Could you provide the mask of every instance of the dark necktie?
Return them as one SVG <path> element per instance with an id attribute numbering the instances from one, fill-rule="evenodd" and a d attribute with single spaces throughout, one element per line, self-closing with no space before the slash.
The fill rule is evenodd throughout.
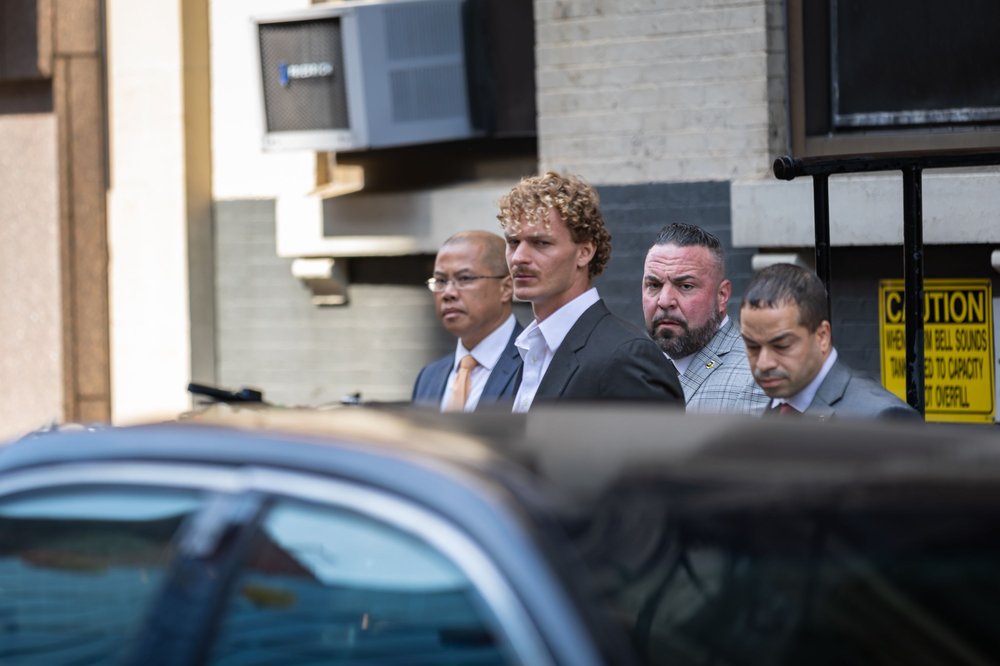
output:
<path id="1" fill-rule="evenodd" d="M 783 402 L 778 406 L 777 410 L 780 416 L 796 416 L 800 415 L 800 412 L 787 402 Z"/>

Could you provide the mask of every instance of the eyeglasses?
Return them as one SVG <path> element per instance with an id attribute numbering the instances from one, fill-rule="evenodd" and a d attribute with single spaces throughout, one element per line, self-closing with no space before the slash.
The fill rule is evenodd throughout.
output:
<path id="1" fill-rule="evenodd" d="M 507 275 L 481 276 L 469 275 L 462 275 L 449 279 L 430 278 L 426 282 L 428 289 L 435 293 L 439 293 L 445 291 L 449 283 L 454 284 L 457 290 L 465 290 L 473 287 L 478 280 L 487 279 L 502 279 L 509 276 Z"/>

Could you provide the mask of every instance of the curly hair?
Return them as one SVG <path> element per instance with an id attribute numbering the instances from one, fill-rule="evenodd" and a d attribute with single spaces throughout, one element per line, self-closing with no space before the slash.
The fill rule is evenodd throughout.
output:
<path id="1" fill-rule="evenodd" d="M 595 253 L 588 266 L 589 276 L 593 278 L 601 274 L 611 255 L 611 234 L 607 229 L 599 205 L 599 198 L 596 191 L 580 177 L 573 175 L 563 175 L 550 171 L 543 175 L 524 178 L 506 195 L 500 199 L 498 219 L 504 231 L 519 233 L 523 221 L 531 225 L 543 224 L 548 228 L 548 210 L 555 210 L 566 224 L 574 243 L 593 241 L 595 248 Z"/>

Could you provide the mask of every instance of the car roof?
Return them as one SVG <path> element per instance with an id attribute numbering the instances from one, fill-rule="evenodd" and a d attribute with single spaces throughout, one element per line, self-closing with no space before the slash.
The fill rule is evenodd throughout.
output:
<path id="1" fill-rule="evenodd" d="M 537 409 L 524 415 L 488 411 L 455 415 L 407 407 L 349 406 L 326 410 L 215 406 L 172 422 L 85 432 L 31 435 L 0 451 L 0 472 L 46 464 L 87 460 L 167 460 L 229 465 L 267 464 L 306 471 L 335 473 L 360 455 L 427 465 L 443 465 L 499 480 L 525 494 L 524 473 L 543 478 L 547 487 L 574 504 L 586 504 L 623 479 L 660 480 L 691 488 L 745 487 L 791 490 L 865 484 L 924 484 L 1000 480 L 1000 438 L 995 427 L 871 421 L 826 421 L 690 415 L 651 406 L 606 403 L 597 405 L 563 405 Z"/>

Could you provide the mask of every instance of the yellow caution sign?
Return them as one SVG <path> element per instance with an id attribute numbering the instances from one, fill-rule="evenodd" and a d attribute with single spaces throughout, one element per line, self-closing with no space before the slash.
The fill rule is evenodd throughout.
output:
<path id="1" fill-rule="evenodd" d="M 993 324 L 991 284 L 989 279 L 924 279 L 924 345 L 925 419 L 930 421 L 993 423 L 995 415 L 995 387 Z M 881 378 L 883 386 L 901 398 L 906 400 L 904 284 L 902 280 L 881 280 L 880 287 Z"/>

